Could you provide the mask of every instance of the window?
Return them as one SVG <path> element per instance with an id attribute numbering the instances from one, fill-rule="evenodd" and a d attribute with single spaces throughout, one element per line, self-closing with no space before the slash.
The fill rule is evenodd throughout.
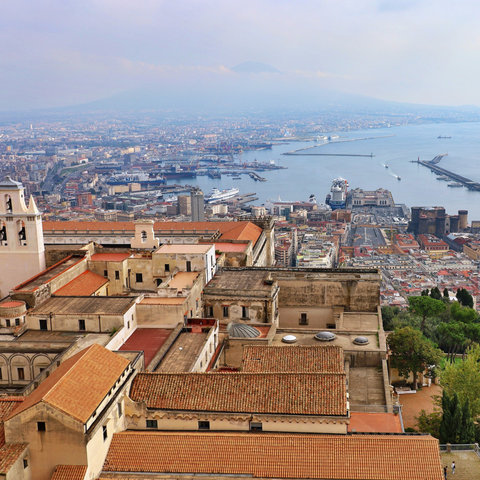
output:
<path id="1" fill-rule="evenodd" d="M 213 306 L 206 306 L 206 316 L 209 317 L 213 317 Z"/>
<path id="2" fill-rule="evenodd" d="M 248 307 L 244 306 L 242 306 L 242 318 L 249 318 L 249 314 Z"/>
<path id="3" fill-rule="evenodd" d="M 37 431 L 41 432 L 45 432 L 46 430 L 46 423 L 44 422 L 37 422 Z"/>
<path id="4" fill-rule="evenodd" d="M 130 321 L 127 321 L 127 329 L 130 329 Z"/>
<path id="5" fill-rule="evenodd" d="M 123 412 L 122 411 L 122 405 L 123 404 L 119 403 L 117 405 L 118 416 L 119 418 L 121 417 Z"/>
<path id="6" fill-rule="evenodd" d="M 84 319 L 79 319 L 79 331 L 84 331 L 86 330 L 85 321 Z"/>
<path id="7" fill-rule="evenodd" d="M 15 325 L 18 326 L 20 325 L 20 320 L 21 319 L 17 318 L 15 320 Z"/>
<path id="8" fill-rule="evenodd" d="M 0 380 L 3 380 L 2 368 L 0 366 Z"/>
<path id="9" fill-rule="evenodd" d="M 39 326 L 40 330 L 46 331 L 47 329 L 47 320 L 45 319 L 40 319 L 39 322 Z"/>
<path id="10" fill-rule="evenodd" d="M 224 306 L 222 307 L 223 311 L 223 316 L 224 318 L 228 318 L 229 314 L 229 308 L 228 306 Z"/>
<path id="11" fill-rule="evenodd" d="M 162 283 L 162 280 L 161 279 L 157 279 L 156 282 L 158 288 Z"/>
<path id="12" fill-rule="evenodd" d="M 158 428 L 157 420 L 147 420 L 146 423 L 146 427 L 149 428 Z"/>
<path id="13" fill-rule="evenodd" d="M 6 319 L 6 327 L 10 327 L 11 326 L 10 319 Z"/>
<path id="14" fill-rule="evenodd" d="M 23 460 L 23 466 L 25 470 L 28 466 L 28 460 L 29 459 L 25 458 Z"/>
<path id="15" fill-rule="evenodd" d="M 187 272 L 191 272 L 191 261 L 186 261 L 186 270 Z"/>
<path id="16" fill-rule="evenodd" d="M 115 271 L 115 280 L 119 280 L 120 278 L 120 273 L 119 271 Z"/>
<path id="17" fill-rule="evenodd" d="M 102 428 L 103 432 L 103 438 L 104 442 L 108 437 L 108 434 L 107 427 L 105 424 Z"/>
<path id="18" fill-rule="evenodd" d="M 17 370 L 18 378 L 19 380 L 23 380 L 25 379 L 24 368 L 22 367 L 18 367 Z"/>
<path id="19" fill-rule="evenodd" d="M 170 272 L 170 266 L 169 264 L 165 264 L 165 272 Z"/>
<path id="20" fill-rule="evenodd" d="M 108 270 L 104 270 L 104 277 L 108 277 Z"/>
<path id="21" fill-rule="evenodd" d="M 209 430 L 210 428 L 210 422 L 208 421 L 198 421 L 198 429 L 201 430 Z"/>
<path id="22" fill-rule="evenodd" d="M 301 313 L 300 321 L 300 325 L 308 325 L 308 320 L 307 313 Z"/>
<path id="23" fill-rule="evenodd" d="M 262 423 L 258 423 L 252 422 L 250 424 L 250 431 L 262 431 Z"/>
<path id="24" fill-rule="evenodd" d="M 141 273 L 136 273 L 136 282 L 139 283 L 143 283 L 143 274 Z"/>

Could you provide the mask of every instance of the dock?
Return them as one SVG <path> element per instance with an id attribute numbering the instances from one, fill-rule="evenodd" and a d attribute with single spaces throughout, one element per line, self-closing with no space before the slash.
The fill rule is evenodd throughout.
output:
<path id="1" fill-rule="evenodd" d="M 253 172 L 249 172 L 249 176 L 256 181 L 266 182 L 266 179 L 258 175 L 257 173 Z"/>
<path id="2" fill-rule="evenodd" d="M 248 193 L 246 194 L 238 195 L 224 202 L 230 205 L 237 205 L 237 206 L 246 204 L 247 203 L 258 200 L 258 197 L 255 197 L 256 193 Z"/>
<path id="3" fill-rule="evenodd" d="M 430 161 L 420 161 L 419 159 L 415 162 L 424 166 L 428 168 L 435 173 L 445 176 L 457 182 L 462 184 L 470 190 L 475 191 L 480 191 L 480 183 L 476 182 L 472 180 L 445 169 L 437 165 L 443 157 L 448 154 L 443 154 L 437 156 Z"/>
<path id="4" fill-rule="evenodd" d="M 376 156 L 372 154 L 374 153 L 368 154 L 352 154 L 332 153 L 286 153 L 283 155 L 300 156 L 328 156 L 349 157 L 374 157 Z"/>

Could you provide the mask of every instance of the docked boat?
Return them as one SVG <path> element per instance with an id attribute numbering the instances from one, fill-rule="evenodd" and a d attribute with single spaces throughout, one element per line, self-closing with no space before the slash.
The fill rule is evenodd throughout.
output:
<path id="1" fill-rule="evenodd" d="M 208 203 L 213 204 L 211 203 L 216 203 L 229 199 L 239 194 L 239 189 L 237 188 L 226 189 L 221 191 L 217 188 L 213 188 L 211 194 L 207 197 L 205 201 Z"/>
<path id="2" fill-rule="evenodd" d="M 348 184 L 347 180 L 341 177 L 337 177 L 339 178 L 333 180 L 332 185 L 330 191 L 331 193 L 327 195 L 325 203 L 330 206 L 332 210 L 341 209 L 345 208 L 347 195 Z"/>
<path id="3" fill-rule="evenodd" d="M 451 183 L 447 185 L 448 187 L 457 188 L 465 186 L 461 183 L 456 182 L 452 183 Z"/>
<path id="4" fill-rule="evenodd" d="M 114 186 L 117 185 L 127 185 L 131 183 L 138 183 L 143 186 L 149 186 L 162 185 L 166 183 L 166 180 L 164 176 L 160 174 L 149 174 L 145 172 L 127 172 L 119 174 L 115 174 L 107 179 L 106 184 Z"/>

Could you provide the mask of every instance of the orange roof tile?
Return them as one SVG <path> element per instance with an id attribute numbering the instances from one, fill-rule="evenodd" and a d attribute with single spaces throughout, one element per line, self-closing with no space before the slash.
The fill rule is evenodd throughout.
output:
<path id="1" fill-rule="evenodd" d="M 220 231 L 222 239 L 250 240 L 255 244 L 262 233 L 262 229 L 251 222 L 245 221 L 233 222 L 155 222 L 154 227 L 155 231 L 161 230 L 163 232 L 171 230 L 176 231 L 190 231 L 194 230 L 201 231 Z M 62 222 L 56 221 L 43 221 L 43 233 L 54 230 L 59 231 L 65 230 L 70 231 L 78 230 L 83 231 L 89 230 L 92 233 L 102 231 L 122 230 L 134 232 L 135 228 L 134 222 L 130 222 L 72 221 Z"/>
<path id="2" fill-rule="evenodd" d="M 60 410 L 66 414 L 83 423 L 87 421 L 110 390 L 128 365 L 129 361 L 97 344 L 93 344 L 75 355 L 64 361 L 45 381 L 40 384 L 8 418 L 7 420 L 35 405 L 42 402 Z"/>
<path id="3" fill-rule="evenodd" d="M 61 288 L 52 293 L 57 296 L 90 296 L 94 294 L 109 281 L 108 279 L 91 271 L 87 270 Z"/>
<path id="4" fill-rule="evenodd" d="M 257 478 L 303 478 L 337 480 L 345 479 L 352 480 L 442 480 L 443 476 L 437 440 L 430 436 L 384 435 L 320 435 L 251 433 L 195 432 L 125 432 L 114 435 L 103 468 L 104 472 L 176 473 L 225 475 L 245 475 Z"/>
<path id="5" fill-rule="evenodd" d="M 84 480 L 87 470 L 87 466 L 75 465 L 59 465 L 56 466 L 53 474 L 50 480 Z"/>
<path id="6" fill-rule="evenodd" d="M 27 445 L 23 444 L 12 444 L 6 445 L 0 448 L 0 475 L 6 475 L 17 460 L 18 460 L 28 447 Z"/>
<path id="7" fill-rule="evenodd" d="M 243 348 L 243 359 L 242 372 L 275 372 L 322 373 L 344 373 L 344 356 L 342 347 L 332 345 L 322 346 L 272 346 L 250 345 Z"/>
<path id="8" fill-rule="evenodd" d="M 138 373 L 133 382 L 129 397 L 136 402 L 145 401 L 148 408 L 153 409 L 242 413 L 343 416 L 347 415 L 346 384 L 345 374 L 309 374 L 267 373 L 245 373 Z"/>

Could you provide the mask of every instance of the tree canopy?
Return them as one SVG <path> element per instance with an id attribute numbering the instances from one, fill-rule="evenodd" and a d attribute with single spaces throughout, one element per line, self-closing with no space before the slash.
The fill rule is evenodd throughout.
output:
<path id="1" fill-rule="evenodd" d="M 422 373 L 439 364 L 443 353 L 432 342 L 425 338 L 421 332 L 409 326 L 397 330 L 388 336 L 388 343 L 391 351 L 390 360 L 392 367 L 397 369 L 400 375 L 407 379 L 412 372 L 414 379 L 414 388 L 417 389 L 417 378 L 419 373 Z"/>
<path id="2" fill-rule="evenodd" d="M 445 304 L 440 300 L 435 299 L 428 296 L 416 296 L 412 297 L 408 297 L 409 305 L 411 311 L 422 318 L 422 322 L 420 328 L 423 333 L 425 329 L 426 317 L 437 316 L 441 313 L 446 310 Z"/>

